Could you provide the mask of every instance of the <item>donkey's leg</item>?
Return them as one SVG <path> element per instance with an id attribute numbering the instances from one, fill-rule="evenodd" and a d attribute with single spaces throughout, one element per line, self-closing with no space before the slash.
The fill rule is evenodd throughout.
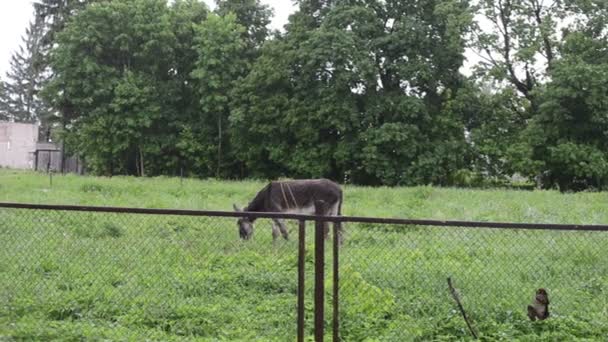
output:
<path id="1" fill-rule="evenodd" d="M 329 222 L 325 221 L 323 223 L 324 235 L 325 239 L 328 239 L 329 235 Z M 335 215 L 334 210 L 334 205 L 331 205 L 328 209 L 326 213 L 323 215 L 327 216 L 331 216 Z"/>
<path id="2" fill-rule="evenodd" d="M 275 221 L 275 226 L 277 226 L 285 240 L 289 240 L 289 234 L 287 229 L 282 219 L 273 219 L 274 223 Z"/>
<path id="3" fill-rule="evenodd" d="M 280 233 L 279 234 L 279 229 L 275 223 L 273 223 L 272 226 L 272 232 L 273 242 L 275 242 Z"/>
<path id="4" fill-rule="evenodd" d="M 333 225 L 335 229 L 337 226 L 337 233 L 340 244 L 343 242 L 343 226 L 342 228 L 343 223 L 339 226 L 337 225 L 339 224 L 334 222 Z M 330 208 L 330 215 L 334 216 L 338 216 L 339 214 L 339 202 L 334 203 Z"/>
<path id="5" fill-rule="evenodd" d="M 280 222 L 276 219 L 272 219 L 273 223 L 272 225 L 273 237 L 273 243 L 277 241 L 276 240 L 280 233 L 283 233 L 283 230 L 281 222 Z M 281 212 L 281 207 L 278 205 L 272 200 L 271 199 L 270 204 L 266 210 L 270 212 Z"/>

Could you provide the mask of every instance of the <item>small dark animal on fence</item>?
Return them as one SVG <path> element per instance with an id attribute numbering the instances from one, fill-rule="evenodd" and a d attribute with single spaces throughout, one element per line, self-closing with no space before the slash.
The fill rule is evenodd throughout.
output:
<path id="1" fill-rule="evenodd" d="M 543 320 L 549 317 L 549 303 L 548 294 L 545 289 L 541 288 L 536 291 L 536 294 L 531 305 L 528 306 L 528 316 L 533 322 L 538 318 L 539 320 Z"/>
<path id="2" fill-rule="evenodd" d="M 321 215 L 328 216 L 334 216 L 341 215 L 341 208 L 343 197 L 342 191 L 339 185 L 327 179 L 311 179 L 307 180 L 272 181 L 261 189 L 247 207 L 243 208 L 234 205 L 234 209 L 238 212 L 244 211 L 249 212 L 270 212 L 304 214 L 312 215 L 315 214 L 315 201 L 323 201 L 327 204 L 326 211 Z M 253 223 L 256 218 L 252 217 L 244 217 L 238 220 L 239 233 L 241 238 L 246 240 L 250 239 L 253 234 Z M 283 221 L 279 219 L 273 219 L 274 222 L 272 230 L 273 240 L 276 240 L 280 232 L 285 239 L 288 239 L 288 232 Z M 329 228 L 325 225 L 325 237 L 327 238 Z M 342 236 L 341 230 L 339 236 Z"/>

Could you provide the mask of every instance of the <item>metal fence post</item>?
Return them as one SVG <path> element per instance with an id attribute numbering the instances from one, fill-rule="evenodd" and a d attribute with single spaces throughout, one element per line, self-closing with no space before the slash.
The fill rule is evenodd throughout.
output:
<path id="1" fill-rule="evenodd" d="M 305 311 L 304 297 L 305 285 L 305 221 L 300 219 L 299 224 L 299 234 L 298 236 L 299 240 L 298 263 L 298 283 L 297 326 L 297 342 L 304 342 Z"/>
<path id="2" fill-rule="evenodd" d="M 341 230 L 341 222 L 335 222 L 333 226 L 334 231 L 333 238 L 333 341 L 336 342 L 340 340 L 339 337 L 339 250 Z"/>
<path id="3" fill-rule="evenodd" d="M 325 222 L 317 218 L 315 226 L 315 294 L 314 317 L 315 315 L 314 333 L 316 342 L 322 342 L 324 338 L 324 279 L 325 275 L 324 270 L 325 261 L 324 248 L 324 233 Z M 322 215 L 327 211 L 325 210 L 326 204 L 324 201 L 315 201 L 315 213 L 318 217 Z"/>

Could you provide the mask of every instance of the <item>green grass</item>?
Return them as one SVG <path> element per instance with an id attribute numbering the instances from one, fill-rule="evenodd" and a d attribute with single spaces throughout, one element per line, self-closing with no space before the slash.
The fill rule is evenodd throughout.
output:
<path id="1" fill-rule="evenodd" d="M 239 242 L 234 219 L 0 209 L 0 340 L 185 340 L 294 341 L 297 279 L 296 225 L 290 222 L 291 240 L 272 243 L 269 221 L 257 222 L 253 241 Z M 451 276 L 482 340 L 539 341 L 605 340 L 608 335 L 608 233 L 491 230 L 429 227 L 403 227 L 348 223 L 346 240 L 341 253 L 341 297 L 342 337 L 348 341 L 469 340 L 467 329 L 448 292 L 446 278 Z M 399 188 L 346 187 L 343 211 L 345 215 L 495 221 L 597 224 L 608 223 L 607 193 L 562 194 L 548 191 L 473 190 L 425 187 Z M 232 203 L 246 204 L 264 182 L 225 182 L 155 178 L 54 176 L 52 188 L 46 175 L 0 169 L 0 201 L 17 202 L 223 210 L 231 210 Z M 537 287 L 547 287 L 551 300 L 551 318 L 542 322 L 529 322 L 525 309 Z M 309 223 L 307 238 L 307 335 L 312 335 L 313 232 Z M 332 304 L 330 281 L 326 284 L 328 311 Z M 331 254 L 328 247 L 327 276 L 331 280 Z M 331 311 L 326 312 L 328 338 L 331 330 Z"/>

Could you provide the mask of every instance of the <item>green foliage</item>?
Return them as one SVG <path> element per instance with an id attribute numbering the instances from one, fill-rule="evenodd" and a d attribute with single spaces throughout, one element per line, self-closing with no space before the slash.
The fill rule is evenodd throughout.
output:
<path id="1" fill-rule="evenodd" d="M 568 36 L 562 49 L 563 57 L 554 65 L 551 82 L 539 92 L 543 99 L 539 112 L 525 134 L 528 153 L 523 156 L 523 160 L 529 159 L 538 165 L 536 169 L 522 168 L 522 171 L 531 174 L 539 171 L 543 178 L 543 185 L 547 187 L 557 186 L 563 190 L 579 190 L 589 188 L 604 188 L 608 180 L 607 161 L 608 163 L 607 144 L 608 121 L 605 114 L 605 95 L 608 90 L 608 60 L 602 51 L 608 42 L 605 37 L 595 37 L 582 33 L 573 33 Z"/>
<path id="2" fill-rule="evenodd" d="M 339 2 L 324 9 L 313 29 L 309 29 L 306 8 L 292 16 L 285 36 L 268 43 L 250 73 L 237 90 L 238 105 L 232 113 L 231 121 L 237 132 L 234 143 L 238 156 L 244 160 L 252 175 L 287 175 L 299 177 L 325 176 L 365 184 L 414 184 L 427 183 L 446 184 L 450 173 L 463 166 L 464 160 L 454 152 L 464 146 L 463 123 L 453 112 L 443 108 L 447 99 L 447 89 L 455 88 L 459 81 L 457 70 L 462 63 L 464 44 L 462 33 L 468 26 L 470 18 L 466 3 L 457 1 L 420 1 L 409 5 L 393 2 L 366 1 L 362 3 Z M 425 51 L 417 50 L 418 46 L 427 46 Z"/>
<path id="3" fill-rule="evenodd" d="M 248 46 L 247 54 L 256 54 L 255 48 L 260 47 L 269 35 L 268 25 L 271 23 L 272 11 L 268 5 L 262 5 L 260 0 L 216 0 L 217 8 L 216 13 L 221 16 L 225 16 L 231 14 L 235 14 L 237 23 L 245 28 L 241 33 Z"/>
<path id="4" fill-rule="evenodd" d="M 171 102 L 163 99 L 172 90 L 168 79 L 174 55 L 175 36 L 171 30 L 169 13 L 164 1 L 146 1 L 132 0 L 124 2 L 112 2 L 90 5 L 76 17 L 58 36 L 58 46 L 53 55 L 52 65 L 56 75 L 48 89 L 49 93 L 69 97 L 73 107 L 75 117 L 65 133 L 71 149 L 83 155 L 92 172 L 105 174 L 132 173 L 144 174 L 144 165 L 159 163 L 153 159 L 164 152 L 163 145 L 159 152 L 154 145 L 166 134 L 157 128 L 163 124 L 164 115 L 171 112 Z"/>
<path id="5" fill-rule="evenodd" d="M 396 304 L 395 297 L 390 291 L 380 288 L 365 281 L 360 273 L 349 267 L 344 267 L 341 271 L 342 276 L 340 280 L 344 284 L 349 284 L 341 292 L 342 304 L 346 309 L 341 312 L 341 319 L 344 323 L 344 329 L 348 332 L 342 334 L 343 338 L 350 340 L 363 340 L 370 336 L 377 336 L 383 329 L 386 323 L 385 319 L 391 315 L 395 310 Z"/>
<path id="6" fill-rule="evenodd" d="M 245 53 L 246 46 L 242 36 L 245 28 L 237 23 L 235 14 L 230 13 L 223 17 L 212 13 L 198 28 L 196 39 L 198 58 L 191 76 L 198 81 L 200 105 L 200 116 L 197 122 L 186 128 L 185 135 L 191 128 L 198 138 L 188 145 L 187 140 L 181 140 L 191 149 L 199 146 L 198 150 L 202 152 L 197 158 L 196 164 L 207 165 L 206 174 L 220 177 L 227 174 L 234 173 L 233 160 L 229 146 L 226 131 L 227 121 L 230 109 L 230 92 L 236 85 L 238 80 L 246 74 L 248 69 L 248 63 Z"/>
<path id="7" fill-rule="evenodd" d="M 34 60 L 51 78 L 40 94 L 52 105 L 58 135 L 68 152 L 82 157 L 93 174 L 174 175 L 182 171 L 199 177 L 232 178 L 325 177 L 348 183 L 371 185 L 438 185 L 484 186 L 508 183 L 511 178 L 524 178 L 545 187 L 566 190 L 599 189 L 606 186 L 605 101 L 607 75 L 605 47 L 608 9 L 602 0 L 525 1 L 399 0 L 302 0 L 282 32 L 269 32 L 272 10 L 258 0 L 218 0 L 213 14 L 201 0 L 157 0 L 93 1 L 41 0 L 34 2 L 39 23 L 28 44 L 41 47 Z M 481 58 L 468 79 L 461 75 L 466 48 L 473 48 Z M 0 103 L 8 103 L 17 94 L 7 82 L 0 84 Z M 0 119 L 12 119 L 14 110 L 0 109 Z M 26 65 L 24 58 L 13 64 Z"/>

